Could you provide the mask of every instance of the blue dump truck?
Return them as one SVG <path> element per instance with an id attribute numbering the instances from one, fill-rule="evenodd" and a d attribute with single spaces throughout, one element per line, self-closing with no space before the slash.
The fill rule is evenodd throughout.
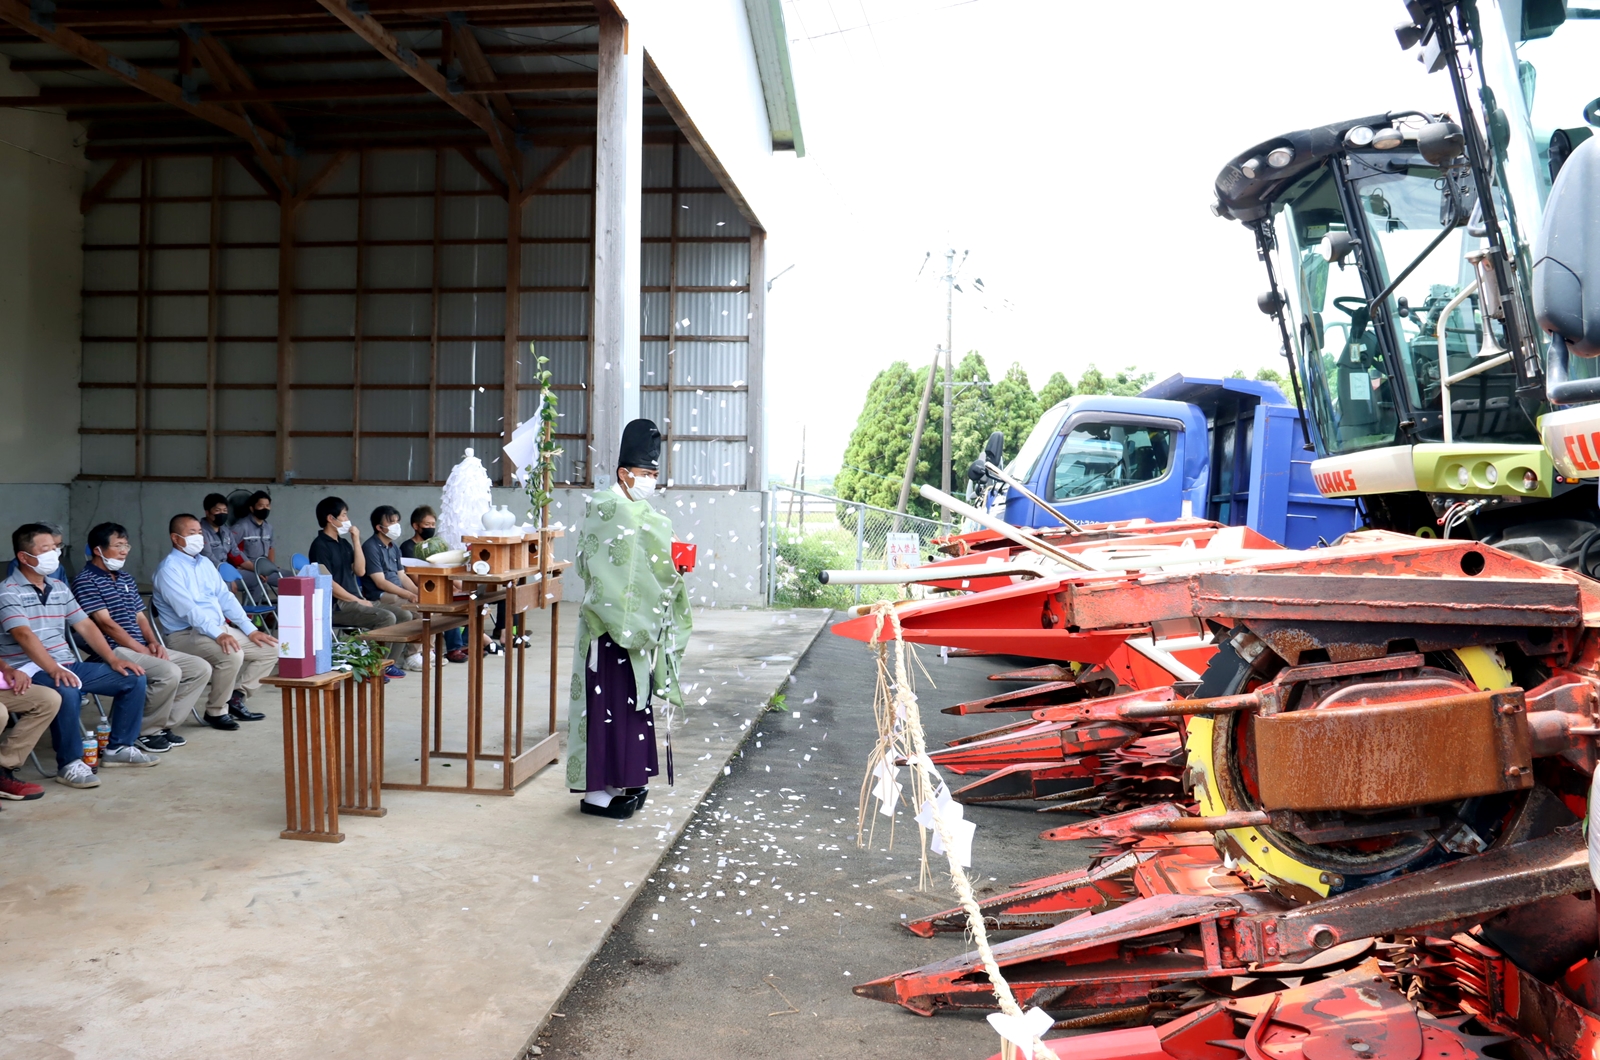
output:
<path id="1" fill-rule="evenodd" d="M 1275 385 L 1250 380 L 1194 378 L 1179 374 L 1156 383 L 1135 397 L 1080 395 L 1057 404 L 1045 413 L 1004 471 L 1038 498 L 1074 522 L 1100 522 L 1144 517 L 1160 522 L 1190 515 L 1248 527 L 1290 548 L 1305 548 L 1333 540 L 1358 525 L 1358 512 L 1352 501 L 1324 498 L 1315 485 L 1298 411 Z M 1039 527 L 1061 525 L 1049 510 L 987 472 L 981 459 L 968 475 L 1012 525 Z M 992 461 L 1001 448 L 992 437 L 987 457 Z"/>

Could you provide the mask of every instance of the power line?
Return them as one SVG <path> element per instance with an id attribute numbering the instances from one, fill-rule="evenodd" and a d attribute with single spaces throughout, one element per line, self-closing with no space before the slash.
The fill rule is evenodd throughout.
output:
<path id="1" fill-rule="evenodd" d="M 858 26 L 842 27 L 834 30 L 812 35 L 791 38 L 791 44 L 802 40 L 812 41 L 826 37 L 841 35 L 863 29 L 870 31 L 876 26 L 912 17 L 922 16 L 978 2 L 978 0 L 956 0 L 954 2 L 924 11 L 910 12 L 873 22 L 869 20 Z M 837 25 L 837 15 L 835 21 Z"/>

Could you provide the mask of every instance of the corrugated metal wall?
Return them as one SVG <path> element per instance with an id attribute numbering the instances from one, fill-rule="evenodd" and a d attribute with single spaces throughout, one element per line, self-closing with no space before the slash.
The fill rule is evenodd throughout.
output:
<path id="1" fill-rule="evenodd" d="M 697 154 L 686 145 L 645 146 L 641 302 L 641 414 L 662 425 L 667 451 L 663 478 L 675 486 L 745 485 L 747 471 L 750 227 Z"/>
<path id="2" fill-rule="evenodd" d="M 358 152 L 347 158 L 294 215 L 288 472 L 303 482 L 425 482 L 442 480 L 467 446 L 474 447 L 498 479 L 503 410 L 507 203 L 463 155 L 449 148 Z M 279 207 L 237 157 L 146 158 L 133 166 L 86 216 L 82 416 L 84 477 L 269 481 L 277 478 L 278 389 Z M 750 227 L 688 146 L 646 145 L 642 254 L 642 410 L 668 434 L 668 479 L 679 485 L 742 485 L 746 482 Z M 518 416 L 529 417 L 537 405 L 533 345 L 555 374 L 565 452 L 557 480 L 585 484 L 592 264 L 593 149 L 579 148 L 522 210 Z M 544 173 L 563 153 L 550 147 L 528 152 L 525 172 Z M 319 174 L 333 159 L 313 156 L 301 160 L 302 174 Z"/>

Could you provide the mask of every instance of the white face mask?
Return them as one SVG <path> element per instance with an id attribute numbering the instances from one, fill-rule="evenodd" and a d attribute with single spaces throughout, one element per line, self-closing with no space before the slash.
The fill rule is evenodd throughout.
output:
<path id="1" fill-rule="evenodd" d="M 48 576 L 56 572 L 60 566 L 60 550 L 52 549 L 34 557 L 35 562 L 34 569 L 42 576 Z"/>
<path id="2" fill-rule="evenodd" d="M 401 538 L 403 531 L 399 523 L 395 523 L 388 526 L 385 531 L 386 536 L 392 541 L 397 541 Z"/>
<path id="3" fill-rule="evenodd" d="M 352 527 L 352 523 L 347 519 L 340 523 L 337 529 L 338 536 L 347 536 L 351 533 Z"/>
<path id="4" fill-rule="evenodd" d="M 629 495 L 635 500 L 642 500 L 656 491 L 657 483 L 656 475 L 634 475 L 633 484 L 629 489 Z"/>
<path id="5" fill-rule="evenodd" d="M 120 571 L 124 566 L 126 561 L 123 559 L 109 557 L 102 552 L 98 555 L 106 567 L 109 571 L 114 572 Z"/>
<path id="6" fill-rule="evenodd" d="M 183 550 L 186 555 L 193 556 L 199 555 L 204 547 L 204 537 L 199 533 L 188 535 L 183 538 Z"/>

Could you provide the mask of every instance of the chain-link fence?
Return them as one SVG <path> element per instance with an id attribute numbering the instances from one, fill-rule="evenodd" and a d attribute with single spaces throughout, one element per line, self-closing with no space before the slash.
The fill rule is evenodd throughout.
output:
<path id="1" fill-rule="evenodd" d="M 778 606 L 846 608 L 856 603 L 901 598 L 910 594 L 905 585 L 823 585 L 816 576 L 820 570 L 888 570 L 893 552 L 896 565 L 907 566 L 925 562 L 932 551 L 932 538 L 940 534 L 939 522 L 821 494 L 777 486 L 769 491 L 767 523 L 770 543 L 768 600 Z"/>

